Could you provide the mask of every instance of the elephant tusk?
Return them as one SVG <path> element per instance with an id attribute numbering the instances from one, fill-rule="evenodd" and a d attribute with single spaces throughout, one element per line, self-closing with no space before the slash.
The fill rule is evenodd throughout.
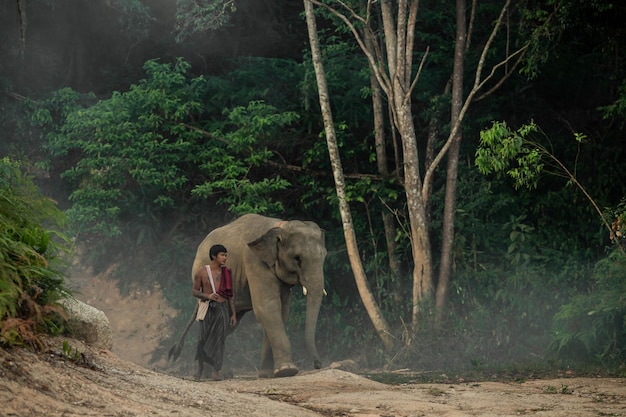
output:
<path id="1" fill-rule="evenodd" d="M 308 292 L 307 288 L 304 286 L 302 287 L 303 293 L 304 294 L 302 295 L 307 296 Z M 329 294 L 327 292 L 324 288 L 323 290 L 323 295 L 326 296 Z"/>

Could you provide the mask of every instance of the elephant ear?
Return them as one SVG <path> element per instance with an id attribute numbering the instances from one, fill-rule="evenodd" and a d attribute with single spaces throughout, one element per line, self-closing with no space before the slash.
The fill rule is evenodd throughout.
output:
<path id="1" fill-rule="evenodd" d="M 282 240 L 281 229 L 278 227 L 274 227 L 260 237 L 253 241 L 248 243 L 248 245 L 253 253 L 257 256 L 270 267 L 273 267 L 278 257 L 278 243 Z"/>

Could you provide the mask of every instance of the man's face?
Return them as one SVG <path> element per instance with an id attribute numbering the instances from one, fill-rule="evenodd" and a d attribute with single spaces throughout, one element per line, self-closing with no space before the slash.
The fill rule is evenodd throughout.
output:
<path id="1" fill-rule="evenodd" d="M 218 263 L 220 266 L 225 265 L 227 258 L 227 253 L 225 252 L 218 252 L 218 253 L 215 258 Z"/>

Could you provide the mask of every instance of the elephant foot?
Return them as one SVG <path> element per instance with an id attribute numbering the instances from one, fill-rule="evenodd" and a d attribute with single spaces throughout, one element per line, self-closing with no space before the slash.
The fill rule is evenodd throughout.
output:
<path id="1" fill-rule="evenodd" d="M 274 376 L 273 370 L 271 369 L 260 369 L 258 372 L 258 377 L 261 378 L 273 378 Z"/>
<path id="2" fill-rule="evenodd" d="M 297 367 L 295 367 L 295 365 L 290 364 L 288 365 L 284 365 L 274 370 L 274 377 L 290 377 L 296 375 L 299 371 Z"/>

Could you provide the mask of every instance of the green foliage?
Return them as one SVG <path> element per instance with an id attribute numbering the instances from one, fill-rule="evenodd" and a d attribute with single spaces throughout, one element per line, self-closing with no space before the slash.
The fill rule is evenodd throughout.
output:
<path id="1" fill-rule="evenodd" d="M 561 384 L 561 385 L 560 389 L 556 389 L 558 388 L 554 386 L 548 386 L 542 391 L 546 394 L 572 394 L 573 391 L 569 389 L 568 390 L 569 386 L 565 384 Z"/>
<path id="2" fill-rule="evenodd" d="M 0 320 L 2 324 L 0 331 L 0 343 L 5 345 L 24 344 L 39 347 L 38 332 L 59 332 L 62 328 L 63 309 L 56 303 L 62 296 L 67 295 L 62 274 L 58 268 L 64 265 L 62 256 L 69 254 L 69 240 L 62 234 L 53 228 L 64 225 L 64 216 L 56 207 L 53 201 L 43 196 L 30 177 L 23 174 L 23 168 L 16 162 L 5 158 L 0 160 Z"/>
<path id="3" fill-rule="evenodd" d="M 539 178 L 544 166 L 541 160 L 542 155 L 539 149 L 531 144 L 527 138 L 532 133 L 537 132 L 538 128 L 533 122 L 523 126 L 516 131 L 512 131 L 505 122 L 494 122 L 490 128 L 480 132 L 480 147 L 477 149 L 475 163 L 481 173 L 486 174 L 504 172 L 513 179 L 516 187 L 527 187 L 536 188 Z M 513 167 L 509 168 L 512 162 Z"/>
<path id="4" fill-rule="evenodd" d="M 118 8 L 122 12 L 119 20 L 122 31 L 126 36 L 134 42 L 144 40 L 149 37 L 149 28 L 150 22 L 154 19 L 151 14 L 150 8 L 140 0 L 113 0 L 114 6 Z"/>
<path id="5" fill-rule="evenodd" d="M 176 41 L 181 42 L 194 34 L 218 29 L 228 24 L 231 14 L 236 11 L 236 5 L 234 0 L 177 0 L 176 19 Z"/>
<path id="6" fill-rule="evenodd" d="M 469 270 L 475 272 L 493 265 L 500 266 L 503 259 L 507 259 L 507 244 L 512 227 L 504 226 L 515 219 L 524 220 L 525 210 L 524 206 L 525 200 L 524 196 L 517 194 L 502 181 L 495 180 L 489 181 L 468 164 L 460 164 L 459 169 L 459 175 L 457 205 L 455 220 L 454 263 L 459 271 Z M 432 228 L 437 231 L 441 226 L 441 220 L 438 215 L 433 215 Z M 441 204 L 443 196 L 440 192 L 433 196 L 433 204 Z M 516 256 L 521 252 L 515 251 L 510 254 Z M 532 227 L 529 221 L 525 221 L 525 225 Z"/>
<path id="7" fill-rule="evenodd" d="M 193 190 L 193 194 L 204 198 L 218 191 L 224 194 L 217 202 L 229 204 L 229 210 L 239 215 L 252 212 L 261 213 L 281 212 L 283 208 L 281 201 L 273 201 L 271 197 L 273 192 L 283 190 L 289 186 L 289 182 L 279 176 L 267 177 L 254 181 L 249 174 L 251 169 L 259 166 L 271 158 L 272 152 L 265 147 L 280 130 L 297 120 L 297 116 L 294 112 L 277 113 L 275 108 L 258 101 L 252 101 L 247 107 L 239 106 L 231 110 L 225 110 L 226 120 L 218 126 L 215 134 L 223 137 L 224 146 L 218 146 L 202 153 L 206 156 L 200 166 L 207 174 L 209 178 L 216 178 L 213 182 L 206 182 Z M 239 159 L 237 155 L 244 155 Z"/>
<path id="8" fill-rule="evenodd" d="M 69 198 L 73 205 L 67 212 L 77 234 L 86 239 L 120 237 L 132 224 L 153 227 L 173 210 L 184 212 L 193 196 L 204 198 L 215 195 L 235 213 L 256 212 L 280 212 L 282 204 L 271 200 L 272 192 L 285 189 L 289 183 L 277 175 L 256 181 L 251 174 L 271 157 L 272 153 L 267 147 L 283 128 L 297 119 L 295 112 L 278 113 L 274 107 L 257 101 L 230 109 L 219 109 L 220 114 L 206 112 L 214 108 L 209 104 L 213 84 L 202 77 L 189 77 L 190 65 L 179 58 L 174 65 L 150 61 L 145 64 L 146 78 L 126 92 L 115 92 L 110 99 L 102 100 L 90 107 L 72 109 L 50 134 L 47 147 L 57 164 L 67 160 L 71 162 L 60 175 L 73 187 Z M 37 121 L 48 121 L 45 108 L 36 110 L 34 116 Z M 135 234 L 138 242 L 143 239 Z M 147 230 L 144 226 L 135 230 Z"/>
<path id="9" fill-rule="evenodd" d="M 64 340 L 62 346 L 62 351 L 65 357 L 70 360 L 74 362 L 76 362 L 81 358 L 82 354 L 77 348 L 71 346 L 67 340 Z"/>
<path id="10" fill-rule="evenodd" d="M 476 152 L 475 163 L 481 173 L 486 174 L 493 172 L 499 173 L 504 172 L 514 180 L 515 187 L 536 188 L 542 171 L 567 179 L 567 184 L 575 185 L 590 203 L 608 230 L 612 240 L 617 244 L 623 254 L 626 254 L 619 240 L 615 238 L 615 225 L 611 226 L 607 216 L 579 181 L 576 175 L 576 166 L 570 170 L 555 156 L 554 152 L 537 141 L 530 139 L 531 134 L 539 131 L 538 126 L 531 122 L 515 131 L 510 130 L 505 123 L 494 122 L 491 128 L 482 131 L 480 145 Z M 586 135 L 574 132 L 574 140 L 579 145 L 586 141 Z M 510 164 L 515 165 L 509 169 Z"/>
<path id="11" fill-rule="evenodd" d="M 81 100 L 89 99 L 93 100 L 95 98 L 93 94 L 89 94 L 84 97 L 70 88 L 63 88 L 52 93 L 49 98 L 38 102 L 29 101 L 28 104 L 31 109 L 30 117 L 33 123 L 49 127 L 51 125 L 55 128 L 59 128 L 64 123 L 66 118 L 73 112 L 80 109 L 81 105 Z"/>
<path id="12" fill-rule="evenodd" d="M 529 240 L 533 238 L 534 227 L 527 224 L 522 223 L 526 216 L 522 215 L 518 217 L 511 216 L 510 222 L 504 224 L 503 228 L 510 230 L 509 237 L 509 244 L 506 253 L 506 257 L 511 265 L 518 265 L 527 264 L 534 260 L 539 260 L 537 259 L 533 259 L 532 251 L 529 251 Z"/>
<path id="13" fill-rule="evenodd" d="M 551 348 L 564 357 L 571 357 L 578 359 L 594 358 L 599 361 L 608 361 L 623 362 L 626 358 L 626 258 L 621 252 L 614 250 L 608 256 L 597 263 L 593 271 L 588 291 L 582 292 L 576 295 L 568 302 L 563 305 L 554 317 L 555 327 Z"/>
<path id="14" fill-rule="evenodd" d="M 626 80 L 624 83 L 618 87 L 619 94 L 616 101 L 606 106 L 602 106 L 599 110 L 603 113 L 603 118 L 606 120 L 616 120 L 620 123 L 620 127 L 624 128 L 624 121 L 626 121 Z"/>
<path id="15" fill-rule="evenodd" d="M 550 341 L 555 351 L 559 343 L 554 341 L 555 325 L 559 335 L 573 336 L 575 331 L 563 332 L 563 326 L 576 326 L 575 330 L 597 335 L 606 335 L 605 344 L 614 347 L 624 346 L 623 335 L 610 340 L 608 334 L 619 335 L 623 313 L 598 306 L 600 300 L 623 300 L 623 262 L 612 264 L 611 272 L 602 272 L 603 277 L 611 276 L 611 281 L 607 281 L 602 295 L 593 296 L 596 302 L 586 305 L 579 314 L 558 325 L 550 319 L 559 313 L 560 306 L 567 305 L 573 294 L 593 294 L 589 289 L 589 265 L 586 257 L 569 246 L 569 251 L 554 251 L 546 243 L 543 231 L 533 226 L 534 222 L 521 197 L 507 201 L 505 189 L 496 187 L 497 182 L 492 182 L 487 190 L 474 184 L 460 181 L 458 228 L 455 243 L 456 278 L 451 282 L 450 309 L 444 324 L 439 327 L 432 326 L 428 317 L 424 317 L 421 335 L 408 352 L 403 352 L 394 360 L 399 364 L 409 363 L 421 370 L 440 369 L 472 370 L 477 363 L 489 367 L 524 362 L 549 364 L 551 359 Z M 582 348 L 580 341 L 572 340 L 559 353 L 558 359 L 566 360 L 590 358 L 590 353 Z M 614 350 L 603 363 L 617 359 Z M 594 311 L 593 316 L 584 316 L 589 311 Z M 495 191 L 492 199 L 490 191 Z"/>
<path id="16" fill-rule="evenodd" d="M 56 91 L 49 100 L 26 102 L 34 111 L 32 119 L 55 132 L 48 138 L 57 153 L 47 165 L 53 185 L 62 172 L 72 196 L 71 219 L 80 236 L 109 246 L 87 249 L 88 256 L 102 256 L 111 265 L 113 249 L 133 254 L 116 271 L 126 289 L 136 280 L 160 281 L 171 304 L 181 309 L 186 322 L 190 304 L 188 276 L 197 238 L 223 220 L 215 201 L 228 205 L 233 213 L 252 211 L 315 219 L 327 230 L 332 297 L 325 299 L 318 326 L 322 351 L 339 358 L 365 347 L 377 351 L 376 338 L 358 299 L 347 262 L 324 138 L 321 132 L 316 88 L 310 62 L 254 56 L 225 62 L 223 51 L 218 60 L 205 45 L 215 46 L 199 33 L 229 24 L 235 2 L 177 1 L 177 39 L 194 43 L 176 49 L 159 29 L 172 23 L 161 14 L 153 20 L 140 0 L 108 0 L 100 6 L 88 1 L 45 1 L 42 8 L 30 8 L 26 60 L 18 59 L 15 41 L 6 41 L 0 69 L 3 151 L 13 142 L 32 155 L 40 156 L 39 130 L 22 123 L 21 96 L 41 97 L 50 86 L 71 85 L 80 92 L 95 88 L 101 101 L 68 88 Z M 578 221 L 587 218 L 576 189 L 554 190 L 537 181 L 531 163 L 547 164 L 541 153 L 538 161 L 511 159 L 513 167 L 501 171 L 516 181 L 517 193 L 503 180 L 488 181 L 468 169 L 459 174 L 450 320 L 442 332 L 426 327 L 411 366 L 447 366 L 453 362 L 475 367 L 522 352 L 540 353 L 553 308 L 561 304 L 568 289 L 588 288 L 581 277 L 586 264 L 575 259 L 605 245 L 594 222 Z M 624 114 L 622 56 L 624 36 L 617 2 L 600 0 L 551 1 L 532 4 L 522 17 L 510 11 L 507 35 L 495 41 L 520 46 L 519 38 L 532 41 L 522 73 L 535 81 L 533 85 L 514 74 L 496 96 L 476 102 L 464 131 L 463 145 L 473 154 L 475 127 L 483 120 L 531 116 L 552 121 L 551 133 L 563 124 L 599 134 L 591 155 L 579 165 L 595 183 L 593 190 L 620 198 L 622 133 L 618 129 Z M 362 55 L 344 32 L 333 27 L 322 36 L 326 68 L 356 231 L 372 286 L 391 323 L 397 323 L 407 305 L 392 299 L 393 289 L 405 278 L 388 274 L 379 212 L 392 209 L 398 223 L 398 252 L 406 267 L 408 239 L 402 228 L 404 200 L 400 185 L 360 175 L 374 174 L 369 77 Z M 441 110 L 441 120 L 448 120 L 449 95 L 443 94 L 452 64 L 454 37 L 454 8 L 428 1 L 420 4 L 415 51 L 417 59 L 430 44 L 430 53 L 412 96 L 419 141 L 424 140 L 433 111 Z M 81 39 L 84 48 L 72 49 L 72 65 L 66 55 L 35 41 L 46 37 L 36 24 L 51 12 L 51 6 L 70 19 L 62 33 Z M 166 56 L 198 56 L 192 72 L 206 76 L 195 84 L 187 63 L 164 66 L 155 61 L 145 64 L 146 78 L 126 92 L 129 81 L 138 79 L 144 57 L 158 49 Z M 476 16 L 472 45 L 482 45 L 499 5 L 482 2 Z M 432 205 L 433 256 L 437 262 L 442 176 L 437 172 Z M 604 209 L 607 221 L 623 234 L 624 209 Z M 34 230 L 24 238 L 38 248 L 46 248 L 46 235 Z M 4 34 L 15 34 L 14 11 L 6 6 Z M 229 52 L 236 55 L 238 28 L 229 28 Z M 468 73 L 480 57 L 471 48 L 466 57 Z M 0 279 L 2 298 L 19 289 Z M 288 51 L 281 39 L 279 55 L 296 56 L 302 47 Z M 299 112 L 299 120 L 285 125 L 284 112 Z M 205 75 L 218 67 L 231 69 L 220 77 Z M 123 43 L 111 33 L 126 35 L 134 44 Z M 569 163 L 577 157 L 557 146 Z M 19 336 L 17 323 L 4 333 Z M 294 296 L 296 323 L 301 300 Z M 507 155 L 495 153 L 494 158 L 503 165 Z M 247 36 L 256 56 L 264 54 Z M 524 325 L 537 332 L 525 338 Z M 487 57 L 488 63 L 499 59 L 496 52 Z M 591 32 L 608 36 L 584 39 Z M 603 206 L 611 206 L 613 199 L 600 200 Z M 546 72 L 545 64 L 552 64 L 553 72 Z M 563 41 L 567 49 L 554 50 Z M 123 92 L 110 93 L 111 85 Z M 19 69 L 20 78 L 9 75 Z"/>
<path id="17" fill-rule="evenodd" d="M 303 77 L 304 69 L 303 65 L 293 60 L 276 58 L 252 57 L 240 57 L 233 61 L 233 68 L 226 73 L 218 76 L 207 77 L 210 91 L 210 99 L 207 103 L 208 112 L 220 112 L 224 109 L 239 107 L 247 107 L 249 103 L 254 102 L 264 103 L 275 108 L 280 112 L 299 110 L 301 98 L 298 86 Z M 283 139 L 279 142 L 297 143 L 300 138 L 294 134 L 286 140 L 282 137 L 288 132 L 283 132 L 280 138 L 274 138 L 274 140 Z"/>
<path id="18" fill-rule="evenodd" d="M 67 115 L 60 128 L 50 134 L 47 147 L 54 158 L 66 158 L 72 155 L 74 163 L 62 173 L 62 178 L 69 182 L 74 190 L 70 196 L 73 205 L 67 214 L 79 233 L 94 234 L 98 236 L 116 237 L 121 233 L 120 216 L 126 215 L 131 208 L 147 207 L 146 202 L 150 203 L 158 210 L 170 209 L 175 203 L 174 195 L 186 186 L 188 181 L 181 167 L 196 161 L 195 147 L 202 133 L 186 131 L 184 122 L 201 108 L 199 96 L 203 91 L 201 78 L 188 81 L 184 77 L 190 66 L 180 60 L 173 66 L 150 61 L 145 67 L 149 78 L 134 86 L 127 93 L 116 93 L 108 100 L 103 100 L 88 108 L 78 108 Z"/>
<path id="19" fill-rule="evenodd" d="M 520 72 L 530 79 L 536 79 L 541 74 L 547 63 L 559 53 L 559 49 L 563 44 L 568 45 L 568 41 L 564 41 L 564 37 L 571 36 L 570 32 L 590 38 L 597 32 L 601 33 L 606 30 L 606 22 L 612 20 L 615 14 L 619 14 L 618 6 L 613 0 L 569 0 L 565 1 L 557 0 L 548 0 L 550 1 L 527 3 L 520 7 L 521 17 L 519 24 L 515 31 L 528 40 L 528 50 L 525 62 Z M 615 39 L 623 36 L 623 31 L 611 29 L 609 33 L 603 33 L 603 41 L 607 44 L 616 44 Z M 608 51 L 613 45 L 608 47 L 602 46 Z"/>
<path id="20" fill-rule="evenodd" d="M 587 262 L 576 252 L 558 252 L 545 245 L 543 234 L 533 226 L 534 222 L 528 215 L 520 201 L 507 196 L 506 188 L 494 182 L 490 184 L 476 176 L 472 182 L 461 181 L 460 189 L 458 225 L 453 258 L 455 269 L 450 291 L 449 307 L 442 322 L 436 325 L 430 315 L 424 315 L 420 324 L 420 337 L 393 359 L 395 366 L 409 365 L 424 371 L 439 369 L 461 371 L 471 371 L 523 363 L 547 363 L 550 359 L 549 344 L 553 329 L 551 319 L 561 305 L 569 299 L 570 295 L 585 285 L 588 267 Z M 396 334 L 402 334 L 403 328 L 398 325 L 395 330 Z"/>

